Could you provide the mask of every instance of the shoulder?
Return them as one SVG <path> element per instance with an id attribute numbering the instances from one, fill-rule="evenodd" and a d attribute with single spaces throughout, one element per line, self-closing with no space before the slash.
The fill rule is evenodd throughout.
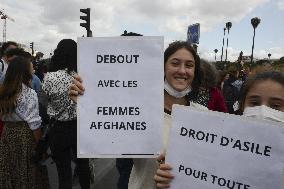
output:
<path id="1" fill-rule="evenodd" d="M 34 73 L 33 76 L 33 80 L 37 81 L 41 81 L 40 80 L 38 77 L 38 75 L 37 77 Z"/>
<path id="2" fill-rule="evenodd" d="M 23 84 L 22 85 L 22 90 L 20 94 L 17 99 L 18 103 L 25 107 L 26 105 L 31 106 L 33 106 L 38 103 L 38 99 L 37 94 L 33 89 Z"/>
<path id="3" fill-rule="evenodd" d="M 23 84 L 22 87 L 22 95 L 26 97 L 27 98 L 37 99 L 37 93 L 31 88 Z"/>

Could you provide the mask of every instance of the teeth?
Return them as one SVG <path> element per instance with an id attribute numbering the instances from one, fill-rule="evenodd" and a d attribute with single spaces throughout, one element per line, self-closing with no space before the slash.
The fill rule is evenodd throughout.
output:
<path id="1" fill-rule="evenodd" d="M 181 81 L 185 81 L 187 79 L 183 78 L 175 78 L 176 80 Z"/>

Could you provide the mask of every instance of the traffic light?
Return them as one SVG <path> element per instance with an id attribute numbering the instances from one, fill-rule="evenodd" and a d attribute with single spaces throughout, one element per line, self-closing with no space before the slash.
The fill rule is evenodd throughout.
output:
<path id="1" fill-rule="evenodd" d="M 32 48 L 32 56 L 34 53 L 34 42 L 31 42 L 30 45 L 31 50 Z"/>
<path id="2" fill-rule="evenodd" d="M 80 9 L 80 13 L 81 12 L 85 14 L 84 16 L 80 16 L 80 19 L 87 22 L 81 23 L 80 22 L 80 26 L 84 27 L 85 29 L 86 27 L 87 32 L 87 36 L 89 37 L 88 33 L 89 34 L 91 30 L 90 29 L 90 8 L 85 8 L 87 9 Z"/>

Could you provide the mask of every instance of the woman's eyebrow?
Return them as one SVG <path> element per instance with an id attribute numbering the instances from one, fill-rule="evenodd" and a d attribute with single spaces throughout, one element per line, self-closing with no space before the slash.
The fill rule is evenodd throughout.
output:
<path id="1" fill-rule="evenodd" d="M 246 98 L 253 99 L 257 99 L 261 97 L 258 95 L 251 95 Z"/>
<path id="2" fill-rule="evenodd" d="M 284 99 L 280 97 L 272 97 L 269 99 L 279 101 L 284 101 Z"/>

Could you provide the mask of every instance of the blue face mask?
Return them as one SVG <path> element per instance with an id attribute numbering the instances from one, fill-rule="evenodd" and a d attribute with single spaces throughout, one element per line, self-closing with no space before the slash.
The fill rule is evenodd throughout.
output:
<path id="1" fill-rule="evenodd" d="M 181 98 L 185 96 L 190 92 L 191 92 L 192 89 L 191 86 L 189 86 L 184 90 L 180 92 L 175 90 L 167 81 L 165 78 L 164 83 L 164 88 L 167 92 L 170 95 L 176 98 Z"/>
<path id="2" fill-rule="evenodd" d="M 248 107 L 247 106 L 244 110 L 243 115 L 247 117 L 251 117 L 261 119 L 269 120 L 279 122 L 283 122 L 284 124 L 284 112 L 279 111 L 271 108 L 264 105 L 260 105 L 262 106 Z"/>

